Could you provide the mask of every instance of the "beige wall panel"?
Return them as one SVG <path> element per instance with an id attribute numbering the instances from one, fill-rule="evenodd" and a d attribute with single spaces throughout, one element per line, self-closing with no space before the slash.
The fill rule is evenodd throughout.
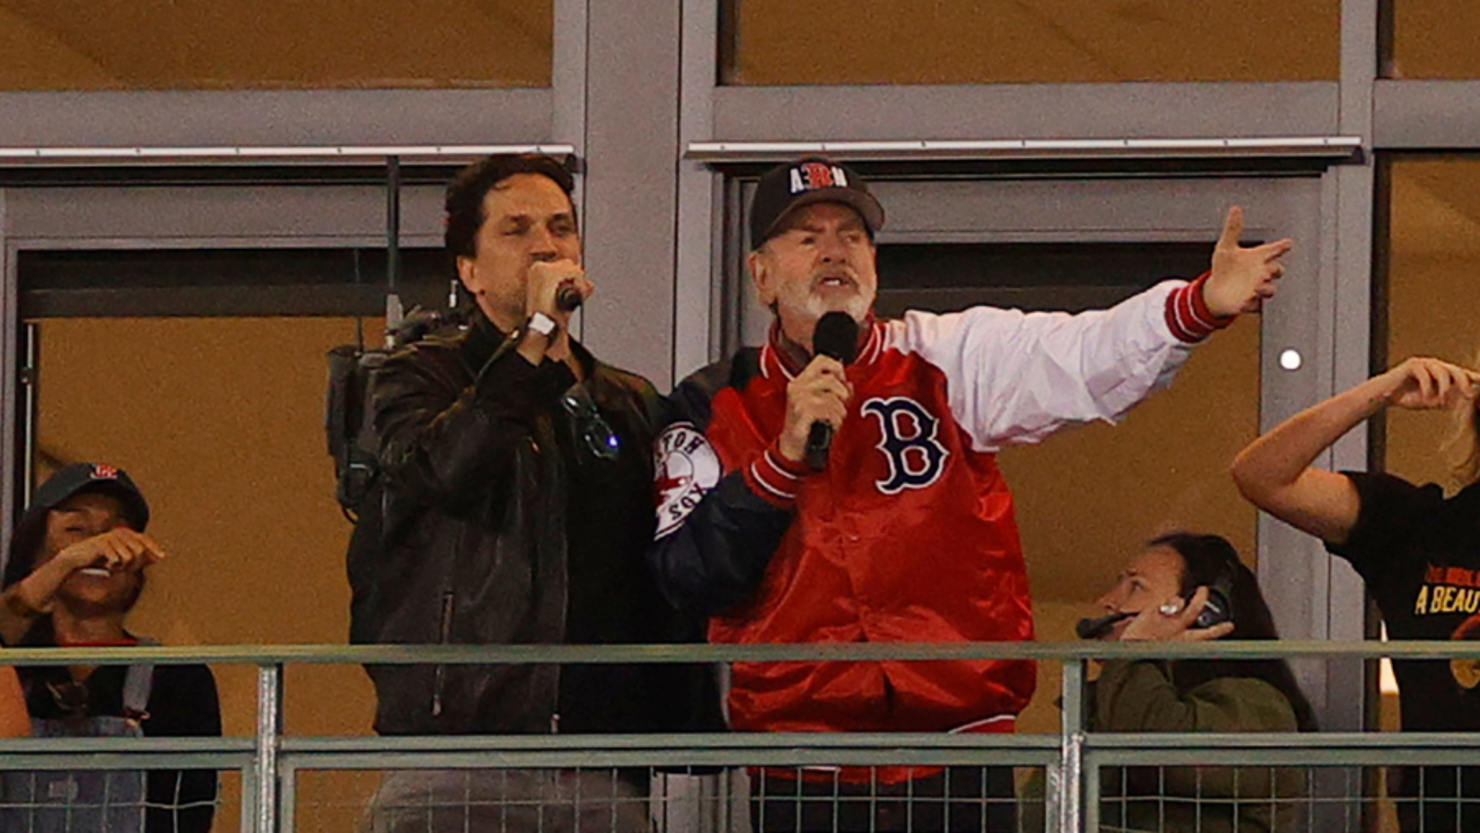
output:
<path id="1" fill-rule="evenodd" d="M 1038 666 L 1036 695 L 1019 716 L 1016 729 L 1020 733 L 1058 733 L 1062 725 L 1062 714 L 1058 703 L 1062 686 L 1062 663 L 1058 661 L 1039 661 Z M 1074 625 L 1079 619 L 1093 614 L 1092 598 L 1084 602 L 1066 601 L 1034 600 L 1035 627 L 1039 642 L 1075 642 Z"/>
<path id="2" fill-rule="evenodd" d="M 1390 366 L 1418 354 L 1472 366 L 1480 340 L 1474 311 L 1480 308 L 1480 159 L 1472 157 L 1418 158 L 1395 161 L 1391 170 L 1391 217 L 1389 245 L 1388 357 Z M 1457 486 L 1440 448 L 1454 425 L 1449 412 L 1390 409 L 1386 415 L 1386 470 L 1416 483 L 1439 483 L 1452 492 Z M 1404 66 L 1417 72 L 1447 66 L 1443 53 L 1426 60 L 1414 53 L 1417 36 L 1431 39 L 1437 44 L 1449 36 L 1434 28 L 1435 20 L 1422 17 L 1445 8 L 1456 17 L 1456 36 L 1472 10 L 1450 4 L 1432 3 L 1408 8 L 1398 5 L 1399 56 L 1419 57 L 1423 62 Z M 1396 691 L 1384 686 L 1377 721 L 1384 732 L 1399 729 L 1399 703 Z M 1397 830 L 1396 816 L 1390 804 L 1381 805 L 1381 830 Z M 1392 673 L 1384 660 L 1385 675 Z"/>
<path id="3" fill-rule="evenodd" d="M 1476 41 L 1480 36 L 1480 5 L 1470 0 L 1432 0 L 1400 2 L 1393 4 L 1393 55 L 1389 64 L 1382 69 L 1385 77 L 1415 79 L 1480 79 L 1480 49 L 1476 49 Z"/>
<path id="4" fill-rule="evenodd" d="M 0 89 L 13 90 L 52 89 L 62 78 L 66 88 L 108 88 L 116 85 L 117 80 L 90 58 L 57 39 L 54 35 L 0 5 L 0 57 Z"/>
<path id="5" fill-rule="evenodd" d="M 814 0 L 801 15 L 788 0 L 726 0 L 739 7 L 733 14 L 738 37 L 733 67 L 725 67 L 727 82 L 746 85 L 825 84 L 933 84 L 1065 82 L 1335 80 L 1339 73 L 1339 0 L 1247 0 L 1217 5 L 1171 0 L 1035 0 L 1028 2 L 965 0 L 907 3 L 890 0 Z"/>
<path id="6" fill-rule="evenodd" d="M 553 0 L 429 0 L 415 4 L 346 0 L 319 2 L 292 0 L 234 3 L 205 0 L 134 0 L 106 3 L 83 0 L 0 0 L 0 90 L 91 90 L 549 87 L 553 52 Z"/>

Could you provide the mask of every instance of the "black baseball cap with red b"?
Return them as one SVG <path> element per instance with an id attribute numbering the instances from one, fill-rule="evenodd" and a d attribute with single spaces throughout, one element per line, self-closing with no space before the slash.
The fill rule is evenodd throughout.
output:
<path id="1" fill-rule="evenodd" d="M 786 221 L 793 212 L 804 206 L 820 202 L 834 202 L 850 206 L 863 218 L 871 236 L 884 225 L 883 207 L 870 192 L 864 179 L 851 168 L 818 155 L 778 166 L 765 173 L 759 180 L 752 202 L 749 221 L 751 250 L 757 249 L 768 240 L 786 230 Z"/>

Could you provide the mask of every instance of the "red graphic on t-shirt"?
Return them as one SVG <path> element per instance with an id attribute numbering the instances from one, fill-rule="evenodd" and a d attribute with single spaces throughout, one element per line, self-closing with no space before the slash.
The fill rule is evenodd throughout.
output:
<path id="1" fill-rule="evenodd" d="M 1480 587 L 1480 578 L 1475 570 L 1462 567 L 1435 565 L 1431 565 L 1426 569 L 1425 582 L 1431 584 L 1444 584 L 1467 587 Z"/>

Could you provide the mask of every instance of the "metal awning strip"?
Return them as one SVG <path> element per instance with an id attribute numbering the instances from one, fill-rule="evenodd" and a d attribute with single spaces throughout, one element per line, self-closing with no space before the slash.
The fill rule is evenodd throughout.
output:
<path id="1" fill-rule="evenodd" d="M 124 166 L 138 164 L 306 164 L 379 162 L 391 157 L 398 157 L 404 162 L 426 161 L 431 162 L 464 160 L 495 154 L 518 153 L 542 153 L 554 156 L 569 156 L 575 153 L 575 146 L 567 144 L 502 144 L 495 145 L 281 146 L 117 147 L 0 147 L 0 166 L 79 164 L 91 166 Z"/>
<path id="2" fill-rule="evenodd" d="M 1316 136 L 1312 137 L 1254 137 L 1171 139 L 1139 138 L 1104 139 L 999 139 L 965 140 L 833 141 L 780 141 L 768 142 L 728 141 L 692 142 L 686 147 L 685 158 L 706 163 L 754 163 L 782 161 L 809 154 L 821 154 L 841 160 L 896 161 L 954 160 L 959 161 L 1061 158 L 1120 158 L 1311 157 L 1342 161 L 1357 159 L 1363 147 L 1359 136 Z"/>

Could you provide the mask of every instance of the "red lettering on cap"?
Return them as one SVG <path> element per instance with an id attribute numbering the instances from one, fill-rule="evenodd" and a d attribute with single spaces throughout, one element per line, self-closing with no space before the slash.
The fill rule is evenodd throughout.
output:
<path id="1" fill-rule="evenodd" d="M 93 466 L 92 475 L 93 479 L 107 479 L 112 480 L 118 478 L 119 474 L 118 470 L 110 465 L 102 464 Z"/>
<path id="2" fill-rule="evenodd" d="M 832 168 L 826 164 L 818 162 L 805 162 L 800 167 L 804 177 L 806 190 L 814 190 L 835 186 Z"/>

